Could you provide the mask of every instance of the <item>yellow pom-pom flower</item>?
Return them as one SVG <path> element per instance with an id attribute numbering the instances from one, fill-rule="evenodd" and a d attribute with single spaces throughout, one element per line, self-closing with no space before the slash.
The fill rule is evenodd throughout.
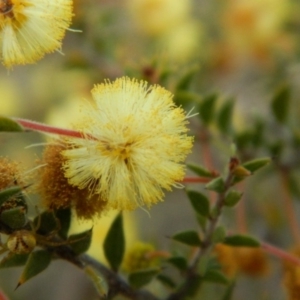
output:
<path id="1" fill-rule="evenodd" d="M 146 82 L 123 77 L 113 82 L 107 82 L 95 86 L 92 92 L 95 103 L 87 103 L 83 110 L 85 117 L 76 129 L 81 131 L 84 138 L 67 138 L 68 149 L 62 152 L 65 158 L 64 169 L 70 184 L 82 189 L 89 187 L 91 195 L 98 194 L 103 201 L 107 201 L 107 207 L 121 210 L 126 209 L 130 210 L 144 205 L 148 207 L 164 198 L 163 189 L 169 190 L 184 178 L 185 168 L 182 163 L 191 149 L 193 138 L 187 135 L 187 116 L 182 108 L 176 106 L 172 100 L 173 96 L 170 92 L 157 85 L 148 87 Z"/>
<path id="2" fill-rule="evenodd" d="M 149 255 L 150 254 L 155 251 L 155 249 L 153 245 L 140 242 L 136 242 L 128 251 L 125 256 L 123 263 L 123 268 L 125 272 L 129 273 L 145 269 L 151 268 L 158 267 L 159 263 L 159 259 L 157 257 Z"/>
<path id="3" fill-rule="evenodd" d="M 3 64 L 8 67 L 19 64 L 26 64 L 33 63 L 43 57 L 45 53 L 49 53 L 60 48 L 62 38 L 64 37 L 65 31 L 69 26 L 72 18 L 72 0 L 0 0 L 0 43 L 1 59 Z"/>

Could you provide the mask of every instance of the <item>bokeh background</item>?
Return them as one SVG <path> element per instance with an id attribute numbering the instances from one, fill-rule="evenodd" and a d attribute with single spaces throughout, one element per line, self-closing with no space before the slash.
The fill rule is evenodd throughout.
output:
<path id="1" fill-rule="evenodd" d="M 276 88 L 283 83 L 288 83 L 292 90 L 294 119 L 299 118 L 300 48 L 299 30 L 300 26 L 300 2 L 296 0 L 95 0 L 74 0 L 74 16 L 71 28 L 82 32 L 67 31 L 62 48 L 63 55 L 58 52 L 48 55 L 34 65 L 17 66 L 10 70 L 0 67 L 0 114 L 30 119 L 68 128 L 78 119 L 80 103 L 85 99 L 91 99 L 90 92 L 94 84 L 126 75 L 162 85 L 176 94 L 176 86 L 185 73 L 194 72 L 190 89 L 193 93 L 193 101 L 187 101 L 189 94 L 175 99 L 188 110 L 204 95 L 214 92 L 221 94 L 221 100 L 230 97 L 235 97 L 233 124 L 239 131 L 252 126 L 253 116 L 259 115 L 263 119 L 270 119 L 269 104 Z M 62 261 L 56 261 L 44 272 L 14 292 L 21 269 L 0 270 L 0 288 L 13 300 L 29 299 L 34 300 L 68 300 L 97 299 L 93 285 L 80 270 Z M 166 250 L 172 243 L 168 237 L 177 231 L 197 226 L 183 189 L 167 194 L 165 201 L 146 212 L 142 210 L 125 213 L 127 246 L 138 240 L 153 242 L 158 249 Z M 294 244 L 281 205 L 278 178 L 262 173 L 245 184 L 246 215 L 250 233 L 266 239 L 286 249 Z M 255 278 L 244 275 L 239 279 L 233 299 L 264 299 L 281 300 L 287 297 L 282 282 L 281 263 L 271 258 L 272 270 L 267 277 Z M 42 151 L 42 146 L 26 147 L 33 144 L 46 142 L 48 138 L 37 133 L 5 133 L 0 136 L 0 153 L 21 162 L 25 169 L 33 168 Z M 212 139 L 209 149 L 214 167 L 222 171 L 231 151 L 232 138 L 222 139 Z M 105 234 L 112 218 L 108 216 L 96 222 L 94 237 L 95 241 L 90 253 L 103 260 L 101 252 L 101 240 Z M 195 149 L 187 161 L 204 163 L 205 154 L 200 141 L 196 139 Z M 206 285 L 201 299 L 219 299 L 223 288 Z M 223 221 L 233 231 L 237 226 L 233 212 L 227 211 Z M 191 122 L 192 133 L 197 136 L 202 124 L 196 116 Z M 92 225 L 74 222 L 73 230 Z M 277 129 L 269 133 L 276 138 Z M 193 185 L 194 190 L 203 187 Z M 300 211 L 295 203 L 295 210 Z M 151 288 L 160 289 L 158 285 Z"/>

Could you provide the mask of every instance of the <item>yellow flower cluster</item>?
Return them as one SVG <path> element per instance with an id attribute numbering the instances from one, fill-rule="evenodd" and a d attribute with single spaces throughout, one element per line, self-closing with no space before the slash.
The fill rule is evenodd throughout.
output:
<path id="1" fill-rule="evenodd" d="M 187 117 L 183 109 L 176 106 L 172 99 L 173 95 L 162 87 L 156 85 L 148 87 L 146 82 L 135 80 L 124 77 L 112 82 L 108 82 L 95 86 L 92 92 L 95 103 L 87 103 L 83 110 L 84 117 L 76 129 L 82 132 L 83 138 L 66 137 L 67 149 L 62 152 L 65 161 L 63 167 L 70 184 L 81 189 L 90 189 L 90 197 L 97 195 L 103 201 L 107 202 L 107 208 L 117 209 L 121 210 L 126 209 L 131 210 L 144 205 L 148 207 L 162 199 L 164 195 L 163 189 L 169 190 L 184 178 L 185 170 L 183 162 L 192 147 L 193 138 L 187 135 Z"/>
<path id="2" fill-rule="evenodd" d="M 300 291 L 300 266 L 296 264 L 286 261 L 283 265 L 284 269 L 284 273 L 283 282 L 285 287 L 287 291 L 288 297 L 287 299 L 292 300 L 297 300 L 299 299 Z M 300 256 L 300 247 L 296 246 L 291 252 L 298 257 Z"/>
<path id="3" fill-rule="evenodd" d="M 145 269 L 154 267 L 158 265 L 158 258 L 150 255 L 155 249 L 153 245 L 140 242 L 137 242 L 130 248 L 126 254 L 124 259 L 123 266 L 124 271 L 128 272 L 129 273 Z"/>
<path id="4" fill-rule="evenodd" d="M 72 0 L 0 0 L 0 50 L 2 63 L 8 67 L 18 64 L 24 64 L 33 63 L 43 57 L 45 53 L 53 52 L 61 47 L 61 41 L 64 36 L 66 30 L 70 24 L 72 16 Z"/>
<path id="5" fill-rule="evenodd" d="M 214 249 L 217 258 L 222 267 L 223 271 L 228 277 L 233 278 L 237 275 L 238 272 L 241 272 L 249 276 L 258 277 L 266 275 L 269 269 L 269 263 L 265 254 L 261 248 L 241 247 L 233 247 L 222 244 L 217 244 Z"/>

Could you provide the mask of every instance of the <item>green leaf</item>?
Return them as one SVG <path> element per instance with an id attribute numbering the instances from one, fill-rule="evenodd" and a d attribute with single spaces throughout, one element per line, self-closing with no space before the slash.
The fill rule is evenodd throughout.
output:
<path id="1" fill-rule="evenodd" d="M 24 266 L 28 258 L 29 254 L 19 254 L 9 253 L 1 260 L 0 265 L 0 269 L 13 267 Z"/>
<path id="2" fill-rule="evenodd" d="M 227 100 L 229 101 L 225 102 L 221 108 L 217 117 L 217 122 L 219 130 L 224 134 L 228 134 L 231 129 L 232 116 L 234 104 L 234 101 L 232 100 Z"/>
<path id="3" fill-rule="evenodd" d="M 265 123 L 262 119 L 256 119 L 255 121 L 254 128 L 253 132 L 252 143 L 256 148 L 263 144 L 264 139 Z"/>
<path id="4" fill-rule="evenodd" d="M 202 256 L 201 257 L 198 264 L 198 270 L 200 274 L 200 275 L 205 276 L 203 275 L 207 273 L 207 270 L 209 267 L 210 262 L 211 258 L 209 254 L 207 253 Z"/>
<path id="5" fill-rule="evenodd" d="M 215 175 L 210 171 L 199 165 L 194 164 L 190 163 L 187 163 L 187 166 L 188 168 L 199 176 L 202 177 L 213 178 Z"/>
<path id="6" fill-rule="evenodd" d="M 68 235 L 69 227 L 70 229 L 71 219 L 71 209 L 69 208 L 65 208 L 67 209 L 60 209 L 55 211 L 55 215 L 58 220 L 60 225 L 60 229 L 58 233 L 63 239 L 66 239 Z"/>
<path id="7" fill-rule="evenodd" d="M 200 118 L 205 125 L 208 125 L 213 120 L 215 108 L 215 105 L 218 98 L 218 95 L 216 94 L 211 94 L 207 96 L 201 101 L 201 102 L 198 109 L 199 115 Z"/>
<path id="8" fill-rule="evenodd" d="M 53 210 L 48 210 L 46 211 L 45 211 L 36 217 L 35 217 L 34 221 L 34 225 L 37 229 L 37 233 L 45 235 L 46 234 L 57 231 L 59 228 L 59 220 L 57 219 Z"/>
<path id="9" fill-rule="evenodd" d="M 189 199 L 195 211 L 199 214 L 203 216 L 208 216 L 209 214 L 209 201 L 207 197 L 198 191 L 188 190 L 187 193 Z"/>
<path id="10" fill-rule="evenodd" d="M 167 262 L 171 263 L 174 266 L 178 269 L 180 270 L 178 271 L 183 271 L 187 269 L 188 264 L 186 258 L 185 258 L 181 256 L 174 256 L 167 259 Z"/>
<path id="11" fill-rule="evenodd" d="M 196 217 L 197 221 L 203 232 L 205 232 L 207 220 L 207 217 L 201 216 L 203 215 L 196 214 Z"/>
<path id="12" fill-rule="evenodd" d="M 114 271 L 117 271 L 122 261 L 124 255 L 125 247 L 125 240 L 123 226 L 123 218 L 121 212 L 115 219 L 110 228 L 105 239 L 104 244 L 104 252 L 105 256 L 109 263 L 111 267 Z"/>
<path id="13" fill-rule="evenodd" d="M 204 281 L 207 281 L 217 283 L 224 284 L 228 284 L 229 281 L 225 275 L 221 272 L 217 270 L 210 269 L 205 275 L 203 278 Z"/>
<path id="14" fill-rule="evenodd" d="M 19 186 L 12 186 L 10 187 L 0 191 L 0 205 L 7 201 L 13 197 L 18 195 L 22 192 L 23 188 Z"/>
<path id="15" fill-rule="evenodd" d="M 23 127 L 20 124 L 13 120 L 9 118 L 2 116 L 0 116 L 0 131 L 3 132 L 20 132 L 24 131 Z"/>
<path id="16" fill-rule="evenodd" d="M 22 206 L 18 206 L 13 208 L 4 210 L 1 214 L 0 217 L 1 222 L 8 226 L 12 229 L 19 229 L 25 226 L 25 225 L 27 221 L 26 213 L 26 209 Z"/>
<path id="17" fill-rule="evenodd" d="M 225 228 L 222 226 L 218 226 L 214 231 L 212 235 L 212 238 L 211 239 L 213 243 L 219 243 L 224 241 L 226 234 Z"/>
<path id="18" fill-rule="evenodd" d="M 146 269 L 148 270 L 143 270 L 134 272 L 130 274 L 129 275 L 128 279 L 131 286 L 134 288 L 138 289 L 142 287 L 151 282 L 154 277 L 160 272 L 160 269 Z"/>
<path id="19" fill-rule="evenodd" d="M 189 231 L 184 231 L 177 233 L 171 237 L 173 239 L 180 242 L 190 246 L 198 246 L 198 247 L 202 245 L 202 243 L 197 232 L 192 230 L 187 230 Z"/>
<path id="20" fill-rule="evenodd" d="M 68 239 L 69 242 L 72 249 L 76 255 L 82 254 L 88 250 L 90 246 L 92 238 L 92 229 L 90 229 L 88 230 L 78 234 L 71 235 Z"/>
<path id="21" fill-rule="evenodd" d="M 163 274 L 158 274 L 156 277 L 157 281 L 158 280 L 167 287 L 174 289 L 176 286 L 176 284 L 170 277 Z"/>
<path id="22" fill-rule="evenodd" d="M 288 86 L 284 85 L 285 86 L 280 87 L 278 91 L 275 94 L 272 100 L 271 104 L 271 108 L 274 115 L 278 123 L 285 123 L 287 120 L 288 116 L 288 112 L 290 104 L 291 94 L 290 88 Z"/>
<path id="23" fill-rule="evenodd" d="M 174 96 L 174 102 L 179 106 L 181 105 L 185 107 L 186 106 L 197 101 L 199 96 L 196 94 L 191 92 L 185 91 L 177 91 Z"/>
<path id="24" fill-rule="evenodd" d="M 202 277 L 200 275 L 196 274 L 190 278 L 189 279 L 189 284 L 187 292 L 187 295 L 191 297 L 194 297 L 198 291 L 202 282 Z"/>
<path id="25" fill-rule="evenodd" d="M 51 255 L 48 251 L 44 250 L 37 250 L 39 251 L 32 252 L 29 256 L 18 283 L 17 287 L 18 287 L 33 277 L 37 275 L 47 268 L 51 261 Z"/>
<path id="26" fill-rule="evenodd" d="M 178 80 L 176 87 L 176 91 L 188 90 L 193 79 L 195 75 L 198 70 L 198 67 L 194 67 L 189 69 L 187 73 L 183 75 L 179 81 Z"/>
<path id="27" fill-rule="evenodd" d="M 227 207 L 232 207 L 236 205 L 242 197 L 243 193 L 235 190 L 232 190 L 228 192 L 224 200 L 224 205 L 229 206 Z"/>
<path id="28" fill-rule="evenodd" d="M 241 165 L 244 167 L 252 173 L 253 173 L 263 167 L 267 165 L 271 162 L 271 158 L 267 157 L 262 157 L 264 158 L 260 158 L 249 161 Z"/>
<path id="29" fill-rule="evenodd" d="M 225 185 L 224 181 L 222 177 L 217 177 L 209 182 L 209 183 L 205 185 L 206 189 L 214 191 L 218 193 L 221 193 L 225 191 Z"/>
<path id="30" fill-rule="evenodd" d="M 233 235 L 226 237 L 223 243 L 231 246 L 242 247 L 259 247 L 260 245 L 259 241 L 258 241 L 254 238 L 250 236 L 242 235 Z"/>
<path id="31" fill-rule="evenodd" d="M 221 300 L 230 300 L 232 299 L 232 295 L 235 287 L 235 282 L 232 282 L 227 288 Z"/>

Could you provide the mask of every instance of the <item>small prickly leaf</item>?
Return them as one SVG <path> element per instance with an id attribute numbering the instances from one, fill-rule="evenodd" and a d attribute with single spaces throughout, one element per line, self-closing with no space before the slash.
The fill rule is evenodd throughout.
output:
<path id="1" fill-rule="evenodd" d="M 235 190 L 231 190 L 226 196 L 224 201 L 224 205 L 229 206 L 227 207 L 232 207 L 236 205 L 240 200 L 243 194 L 244 193 L 239 192 Z"/>
<path id="2" fill-rule="evenodd" d="M 130 284 L 132 287 L 137 289 L 142 287 L 151 282 L 154 277 L 160 272 L 160 269 L 146 269 L 148 270 L 143 270 L 134 272 L 130 274 L 129 275 L 128 279 Z"/>
<path id="3" fill-rule="evenodd" d="M 29 256 L 25 266 L 22 274 L 19 280 L 17 287 L 18 287 L 33 277 L 37 275 L 47 268 L 51 261 L 51 255 L 48 251 L 44 250 L 37 250 L 39 251 L 32 252 Z"/>
<path id="4" fill-rule="evenodd" d="M 71 235 L 68 239 L 69 242 L 72 249 L 76 255 L 82 254 L 88 250 L 90 246 L 92 237 L 92 229 L 90 229 L 88 230 L 78 234 Z"/>
<path id="5" fill-rule="evenodd" d="M 208 216 L 209 214 L 209 201 L 207 197 L 198 191 L 188 190 L 187 193 L 189 199 L 195 211 L 199 214 L 203 216 Z"/>
<path id="6" fill-rule="evenodd" d="M 0 131 L 3 132 L 20 132 L 24 131 L 23 127 L 20 124 L 13 120 L 9 118 L 2 116 L 0 116 Z"/>
<path id="7" fill-rule="evenodd" d="M 187 230 L 189 231 L 185 231 L 179 232 L 172 236 L 172 239 L 190 246 L 194 246 L 199 247 L 203 244 L 202 243 L 197 232 L 192 230 Z"/>
<path id="8" fill-rule="evenodd" d="M 1 260 L 0 265 L 0 269 L 14 267 L 22 266 L 25 265 L 28 258 L 29 254 L 20 254 L 10 253 L 7 255 Z"/>
<path id="9" fill-rule="evenodd" d="M 109 263 L 111 267 L 114 271 L 117 271 L 122 262 L 124 254 L 125 248 L 125 241 L 123 225 L 123 218 L 121 212 L 115 219 L 112 224 L 106 237 L 103 245 L 104 249 L 105 256 Z"/>
<path id="10" fill-rule="evenodd" d="M 209 190 L 216 191 L 214 192 L 220 193 L 224 192 L 225 188 L 225 184 L 223 178 L 221 177 L 217 177 L 209 182 L 205 187 Z"/>
<path id="11" fill-rule="evenodd" d="M 6 225 L 13 229 L 18 229 L 23 228 L 27 221 L 26 212 L 26 211 L 24 207 L 22 206 L 20 207 L 16 207 L 9 209 L 7 209 L 2 212 L 0 216 L 0 221 Z"/>

